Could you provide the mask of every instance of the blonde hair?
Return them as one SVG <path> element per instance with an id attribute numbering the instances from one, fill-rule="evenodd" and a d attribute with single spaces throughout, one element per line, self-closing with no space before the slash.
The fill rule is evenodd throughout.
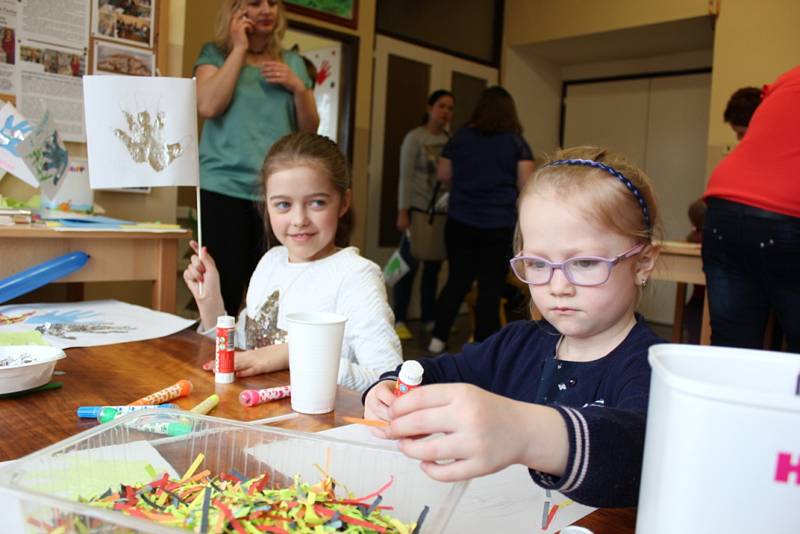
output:
<path id="1" fill-rule="evenodd" d="M 227 56 L 231 50 L 230 27 L 231 20 L 233 16 L 248 0 L 223 0 L 218 11 L 215 27 L 215 45 Z M 277 0 L 278 9 L 275 26 L 270 36 L 266 49 L 269 56 L 274 59 L 281 59 L 282 46 L 282 42 L 287 26 L 283 0 Z"/>
<path id="2" fill-rule="evenodd" d="M 629 237 L 635 242 L 649 245 L 661 232 L 657 202 L 651 180 L 643 171 L 631 163 L 622 155 L 600 147 L 582 146 L 558 151 L 538 168 L 519 195 L 518 204 L 521 208 L 523 199 L 527 196 L 548 188 L 578 207 L 590 220 L 615 233 Z M 579 164 L 568 164 L 550 165 L 563 160 L 586 160 L 599 163 L 618 171 L 637 189 L 644 202 L 643 207 L 634 193 L 618 178 L 602 168 Z M 518 223 L 515 233 L 514 244 L 515 254 L 522 250 L 523 245 Z"/>
<path id="3" fill-rule="evenodd" d="M 342 200 L 351 186 L 351 176 L 347 160 L 336 143 L 328 138 L 315 133 L 297 132 L 281 137 L 269 150 L 261 170 L 261 182 L 264 195 L 266 194 L 268 180 L 274 173 L 300 166 L 308 166 L 313 167 L 326 174 Z M 336 246 L 343 247 L 349 245 L 349 239 L 354 219 L 352 207 L 339 218 L 335 239 Z M 271 229 L 265 204 L 263 217 L 268 238 L 268 246 L 272 246 L 276 239 Z"/>

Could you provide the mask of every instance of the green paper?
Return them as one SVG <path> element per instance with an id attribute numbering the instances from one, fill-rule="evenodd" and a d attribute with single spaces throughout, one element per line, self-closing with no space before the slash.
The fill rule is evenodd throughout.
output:
<path id="1" fill-rule="evenodd" d="M 42 345 L 46 346 L 50 345 L 43 339 L 41 332 L 34 330 L 27 332 L 0 332 L 0 346 L 36 345 Z"/>

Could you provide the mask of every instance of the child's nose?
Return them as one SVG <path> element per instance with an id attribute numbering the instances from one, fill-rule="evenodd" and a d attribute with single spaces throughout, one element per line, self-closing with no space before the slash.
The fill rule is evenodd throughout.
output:
<path id="1" fill-rule="evenodd" d="M 292 225 L 298 227 L 305 226 L 308 222 L 308 218 L 306 212 L 306 210 L 301 207 L 299 207 L 293 211 L 292 218 Z"/>
<path id="2" fill-rule="evenodd" d="M 574 290 L 574 286 L 567 278 L 563 270 L 564 269 L 554 269 L 549 285 L 551 293 L 556 295 L 565 294 L 571 294 Z"/>

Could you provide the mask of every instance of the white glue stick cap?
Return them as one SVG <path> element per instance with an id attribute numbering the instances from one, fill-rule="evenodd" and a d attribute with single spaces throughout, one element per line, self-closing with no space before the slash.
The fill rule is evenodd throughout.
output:
<path id="1" fill-rule="evenodd" d="M 215 372 L 215 383 L 224 384 L 229 384 L 234 382 L 235 378 L 235 373 L 225 373 Z"/>
<path id="2" fill-rule="evenodd" d="M 227 315 L 223 315 L 218 317 L 216 326 L 219 328 L 231 328 L 235 327 L 235 318 Z"/>
<path id="3" fill-rule="evenodd" d="M 400 370 L 399 377 L 398 377 L 400 381 L 410 386 L 415 386 L 421 384 L 424 370 L 420 363 L 415 360 L 408 360 L 403 363 Z"/>

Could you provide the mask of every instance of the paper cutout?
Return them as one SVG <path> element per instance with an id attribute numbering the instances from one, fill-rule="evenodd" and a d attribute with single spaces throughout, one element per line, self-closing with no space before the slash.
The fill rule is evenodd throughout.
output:
<path id="1" fill-rule="evenodd" d="M 12 174 L 32 187 L 39 187 L 39 182 L 16 150 L 18 146 L 33 129 L 28 120 L 19 113 L 13 105 L 6 103 L 0 110 L 0 158 L 0 168 Z"/>
<path id="2" fill-rule="evenodd" d="M 90 183 L 93 189 L 104 188 L 167 186 L 181 185 L 196 186 L 199 182 L 199 163 L 197 133 L 195 83 L 193 79 L 158 77 L 96 75 L 83 77 L 85 102 L 92 104 L 85 106 L 86 128 Z"/>
<path id="3" fill-rule="evenodd" d="M 43 208 L 55 209 L 67 212 L 75 212 L 88 213 L 92 211 L 94 196 L 89 184 L 88 165 L 88 160 L 70 157 L 66 172 L 59 188 L 54 197 L 42 196 L 41 203 Z"/>
<path id="4" fill-rule="evenodd" d="M 49 111 L 45 111 L 44 115 L 41 120 L 17 147 L 17 152 L 37 179 L 44 195 L 51 199 L 57 194 L 68 166 L 68 153 L 56 129 Z"/>

